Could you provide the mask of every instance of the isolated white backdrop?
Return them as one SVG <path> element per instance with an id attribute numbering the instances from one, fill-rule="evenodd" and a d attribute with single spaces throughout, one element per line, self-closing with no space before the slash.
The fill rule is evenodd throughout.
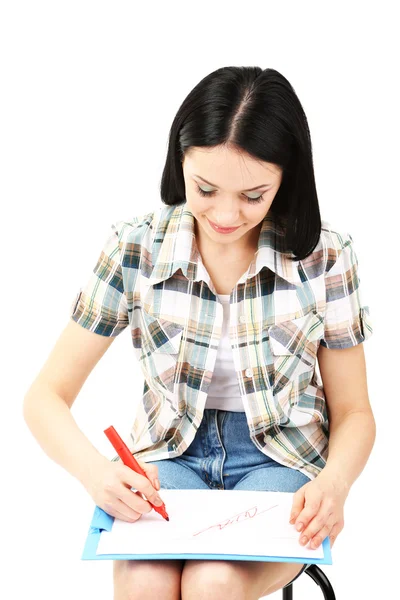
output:
<path id="1" fill-rule="evenodd" d="M 159 185 L 166 153 L 168 131 L 180 103 L 203 76 L 224 65 L 252 65 L 275 68 L 290 80 L 307 114 L 312 138 L 317 189 L 323 218 L 352 234 L 357 252 L 364 304 L 369 304 L 375 335 L 365 344 L 370 398 L 377 423 L 377 439 L 369 462 L 351 490 L 345 508 L 345 527 L 333 546 L 333 565 L 322 568 L 333 583 L 338 599 L 376 598 L 397 575 L 397 557 L 390 553 L 399 532 L 397 516 L 398 500 L 393 491 L 398 475 L 398 383 L 395 378 L 398 343 L 398 245 L 399 77 L 395 56 L 399 50 L 392 2 L 336 2 L 330 5 L 317 2 L 153 2 L 144 7 L 135 2 L 43 2 L 11 2 L 0 4 L 1 155 L 2 271 L 1 313 L 3 317 L 2 426 L 0 441 L 2 454 L 1 597 L 11 599 L 32 596 L 47 599 L 112 599 L 112 562 L 80 560 L 94 504 L 84 487 L 44 453 L 22 418 L 23 397 L 67 322 L 72 301 L 93 268 L 111 223 L 159 207 Z M 115 455 L 103 431 L 112 423 L 127 441 L 143 380 L 126 330 L 95 367 L 71 410 L 81 430 L 106 457 Z M 304 574 L 295 584 L 295 598 L 321 599 L 320 589 Z M 280 591 L 269 597 L 281 598 Z"/>

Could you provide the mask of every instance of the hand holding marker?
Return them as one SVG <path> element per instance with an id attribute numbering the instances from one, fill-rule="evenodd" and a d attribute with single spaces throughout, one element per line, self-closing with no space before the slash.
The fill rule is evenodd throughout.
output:
<path id="1" fill-rule="evenodd" d="M 109 426 L 104 432 L 120 457 L 125 465 L 129 467 L 138 473 L 148 478 L 145 472 L 141 467 L 113 426 Z M 165 505 L 164 503 L 160 506 L 156 506 L 146 499 L 157 512 L 164 518 L 169 521 L 168 515 L 165 509 Z M 137 490 L 138 494 L 143 498 L 143 494 Z"/>

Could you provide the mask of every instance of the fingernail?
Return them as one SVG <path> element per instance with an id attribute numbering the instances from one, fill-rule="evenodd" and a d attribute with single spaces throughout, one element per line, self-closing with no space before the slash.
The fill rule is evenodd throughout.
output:
<path id="1" fill-rule="evenodd" d="M 300 541 L 300 542 L 302 545 L 306 544 L 307 540 L 307 537 L 302 537 Z"/>
<path id="2" fill-rule="evenodd" d="M 158 506 L 161 506 L 163 503 L 162 499 L 158 496 L 157 496 L 155 500 L 155 504 Z"/>
<path id="3" fill-rule="evenodd" d="M 303 525 L 302 523 L 298 523 L 296 527 L 297 530 L 300 531 L 302 529 Z"/>

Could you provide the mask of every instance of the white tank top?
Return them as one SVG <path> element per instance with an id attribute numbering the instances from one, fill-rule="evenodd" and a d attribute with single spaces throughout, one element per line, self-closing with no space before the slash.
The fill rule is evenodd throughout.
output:
<path id="1" fill-rule="evenodd" d="M 231 411 L 240 412 L 244 412 L 243 402 L 241 398 L 239 386 L 233 360 L 233 355 L 228 333 L 230 303 L 229 305 L 230 294 L 217 294 L 223 306 L 223 321 L 222 332 L 218 348 L 215 366 L 206 401 L 205 409 L 214 408 Z"/>

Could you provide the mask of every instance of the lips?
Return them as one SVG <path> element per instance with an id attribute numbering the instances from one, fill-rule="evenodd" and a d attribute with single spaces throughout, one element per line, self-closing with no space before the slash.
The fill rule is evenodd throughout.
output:
<path id="1" fill-rule="evenodd" d="M 210 225 L 214 230 L 225 233 L 229 233 L 234 231 L 238 229 L 240 227 L 235 227 L 231 228 L 221 227 L 211 221 L 207 218 L 210 224 Z"/>

